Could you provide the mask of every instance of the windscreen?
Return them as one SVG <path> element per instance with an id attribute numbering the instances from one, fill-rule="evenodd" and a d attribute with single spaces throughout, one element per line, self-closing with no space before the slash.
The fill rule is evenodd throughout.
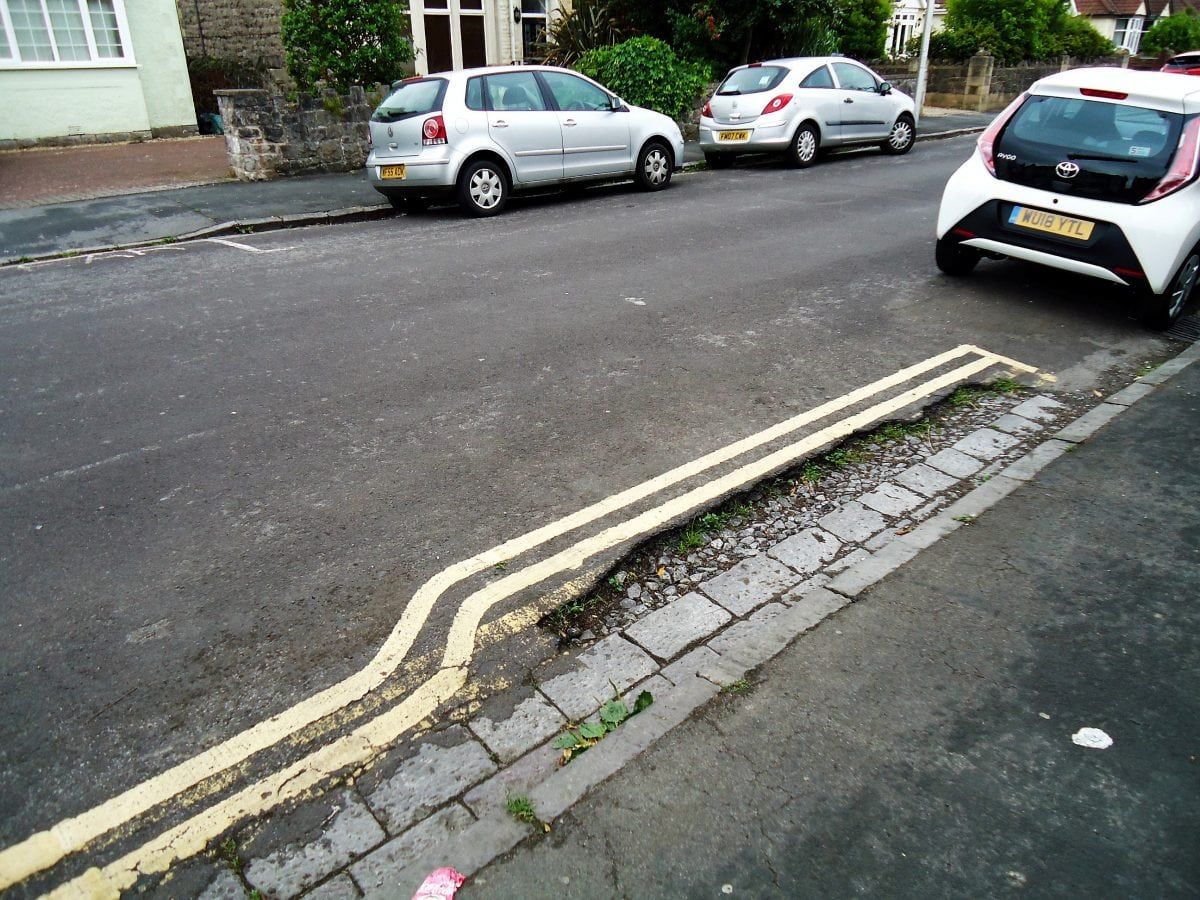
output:
<path id="1" fill-rule="evenodd" d="M 1057 192 L 1128 203 L 1138 203 L 1165 175 L 1178 146 L 1183 119 L 1181 114 L 1091 99 L 1031 96 L 1007 124 L 996 145 L 996 171 L 999 178 Z"/>
<path id="2" fill-rule="evenodd" d="M 446 79 L 434 78 L 408 81 L 402 83 L 376 110 L 372 116 L 372 121 L 385 122 L 395 122 L 414 116 L 423 115 L 441 110 L 442 100 L 447 84 Z"/>
<path id="3" fill-rule="evenodd" d="M 788 72 L 786 68 L 775 66 L 754 66 L 736 70 L 730 73 L 717 91 L 718 95 L 735 95 L 756 93 L 771 90 L 781 82 Z"/>

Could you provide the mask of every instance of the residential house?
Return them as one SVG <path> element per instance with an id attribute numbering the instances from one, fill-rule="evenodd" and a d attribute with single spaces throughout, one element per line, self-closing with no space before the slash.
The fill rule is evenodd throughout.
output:
<path id="1" fill-rule="evenodd" d="M 0 0 L 0 146 L 10 146 L 195 134 L 196 122 L 175 0 L 9 0 Z"/>
<path id="2" fill-rule="evenodd" d="M 1152 26 L 1157 19 L 1187 9 L 1200 10 L 1200 0 L 1073 0 L 1072 5 L 1074 12 L 1087 18 L 1096 29 L 1112 40 L 1115 47 L 1124 49 L 1135 55 L 1140 50 L 1142 37 Z"/>
<path id="3" fill-rule="evenodd" d="M 413 39 L 417 51 L 416 70 L 420 75 L 438 71 L 535 60 L 539 55 L 546 29 L 555 16 L 570 9 L 570 0 L 410 0 Z"/>
<path id="4" fill-rule="evenodd" d="M 931 0 L 893 0 L 893 14 L 888 24 L 888 32 L 885 47 L 886 53 L 893 58 L 904 58 L 907 54 L 906 47 L 911 39 L 922 35 L 927 5 Z M 932 0 L 935 4 L 933 30 L 938 31 L 943 27 L 946 12 L 944 0 Z"/>

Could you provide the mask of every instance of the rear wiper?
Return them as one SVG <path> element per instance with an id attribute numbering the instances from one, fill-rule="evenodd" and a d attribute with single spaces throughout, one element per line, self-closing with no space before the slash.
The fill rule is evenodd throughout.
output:
<path id="1" fill-rule="evenodd" d="M 742 92 L 738 89 L 733 89 L 729 90 L 722 90 L 718 91 L 718 96 L 725 96 L 740 95 Z"/>
<path id="2" fill-rule="evenodd" d="M 1078 154 L 1072 153 L 1067 155 L 1069 160 L 1081 160 L 1104 161 L 1131 163 L 1135 163 L 1147 157 L 1118 157 L 1109 155 L 1093 154 Z"/>

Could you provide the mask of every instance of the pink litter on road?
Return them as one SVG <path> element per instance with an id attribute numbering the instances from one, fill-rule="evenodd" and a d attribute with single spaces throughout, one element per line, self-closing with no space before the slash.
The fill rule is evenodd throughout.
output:
<path id="1" fill-rule="evenodd" d="M 458 890 L 467 878 L 451 867 L 443 867 L 432 872 L 423 882 L 413 896 L 411 900 L 452 900 Z"/>

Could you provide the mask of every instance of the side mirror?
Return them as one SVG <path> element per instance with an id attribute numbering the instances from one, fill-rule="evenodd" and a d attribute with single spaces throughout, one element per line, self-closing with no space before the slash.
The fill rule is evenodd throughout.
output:
<path id="1" fill-rule="evenodd" d="M 890 82 L 884 81 L 878 85 L 878 91 L 881 95 L 886 96 L 892 92 L 893 88 Z"/>
<path id="2" fill-rule="evenodd" d="M 622 111 L 625 107 L 623 101 L 615 95 L 610 95 L 610 110 L 616 112 Z"/>

